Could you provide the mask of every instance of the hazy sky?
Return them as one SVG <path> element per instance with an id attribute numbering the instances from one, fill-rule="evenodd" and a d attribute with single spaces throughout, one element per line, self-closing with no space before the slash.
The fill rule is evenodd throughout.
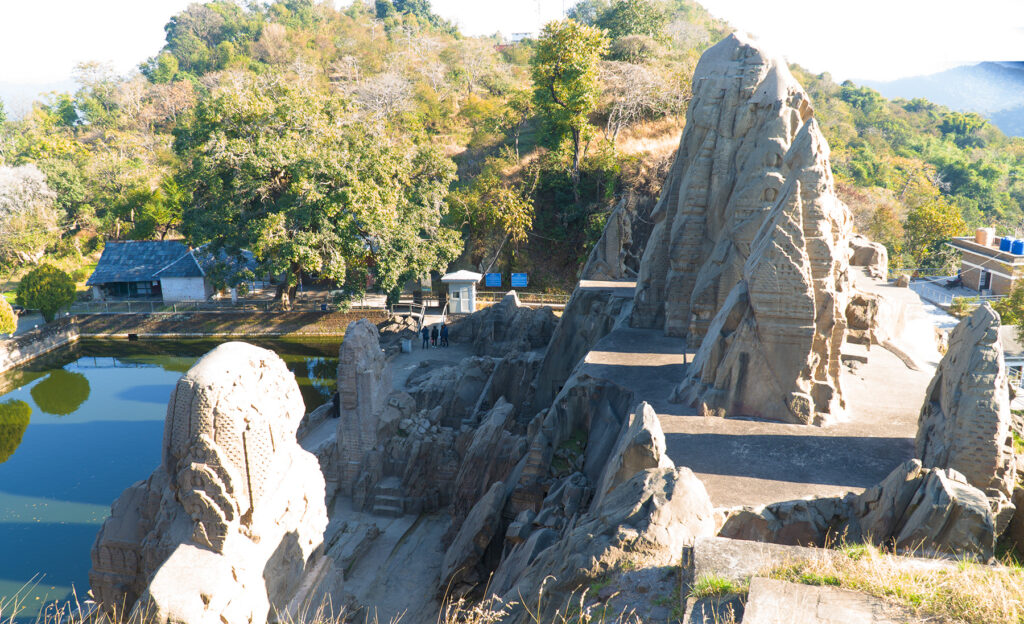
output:
<path id="1" fill-rule="evenodd" d="M 831 71 L 836 78 L 886 79 L 941 70 L 950 66 L 987 60 L 1024 60 L 1024 0 L 816 0 L 703 0 L 706 7 L 741 30 L 752 33 L 776 51 L 814 71 Z M 66 80 L 76 62 L 87 60 L 111 61 L 123 73 L 131 70 L 161 47 L 164 35 L 163 28 L 169 17 L 189 4 L 190 0 L 0 0 L 0 83 L 49 83 Z M 456 22 L 467 35 L 535 31 L 541 23 L 559 16 L 574 0 L 432 0 L 437 13 Z"/>

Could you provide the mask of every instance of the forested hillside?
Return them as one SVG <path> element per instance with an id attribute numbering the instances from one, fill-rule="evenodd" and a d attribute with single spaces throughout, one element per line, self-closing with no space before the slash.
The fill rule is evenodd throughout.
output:
<path id="1" fill-rule="evenodd" d="M 466 37 L 433 13 L 427 0 L 358 1 L 341 11 L 310 0 L 285 0 L 248 7 L 219 0 L 191 6 L 167 22 L 165 47 L 131 76 L 119 76 L 100 64 L 85 63 L 76 70 L 77 92 L 50 94 L 23 119 L 0 121 L 0 276 L 12 277 L 45 258 L 71 269 L 84 266 L 106 240 L 177 237 L 235 252 L 248 248 L 274 274 L 330 281 L 355 294 L 371 285 L 390 293 L 414 275 L 449 267 L 531 272 L 531 289 L 568 289 L 611 209 L 626 194 L 656 196 L 682 127 L 693 70 L 701 52 L 731 30 L 690 0 L 585 0 L 571 9 L 568 20 L 549 24 L 536 40 L 511 44 L 495 38 Z M 1008 138 L 978 116 L 951 112 L 923 100 L 887 101 L 873 91 L 793 69 L 808 90 L 831 148 L 842 195 L 856 213 L 858 229 L 885 243 L 902 266 L 938 266 L 944 261 L 941 240 L 980 224 L 1012 229 L 1024 223 L 1024 140 Z M 246 276 L 225 274 L 219 278 L 228 285 Z"/>

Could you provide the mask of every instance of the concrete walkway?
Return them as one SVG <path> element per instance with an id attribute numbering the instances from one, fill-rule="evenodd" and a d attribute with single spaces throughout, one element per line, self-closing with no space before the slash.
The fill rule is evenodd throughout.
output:
<path id="1" fill-rule="evenodd" d="M 894 467 L 912 456 L 918 413 L 938 359 L 933 326 L 913 291 L 898 289 L 902 292 L 883 293 L 905 307 L 906 325 L 899 348 L 913 354 L 921 370 L 911 370 L 899 357 L 880 347 L 844 346 L 844 355 L 867 356 L 869 362 L 852 372 L 844 367 L 843 385 L 850 419 L 826 428 L 742 419 L 701 418 L 694 407 L 668 402 L 669 394 L 682 378 L 687 360 L 685 340 L 663 336 L 661 331 L 620 327 L 600 341 L 586 358 L 580 372 L 613 381 L 634 390 L 637 401 L 648 401 L 659 414 L 670 457 L 679 466 L 688 466 L 703 480 L 716 507 L 763 504 L 812 496 L 826 496 L 862 490 L 882 480 Z M 890 287 L 880 284 L 869 287 L 881 292 Z"/>
<path id="2" fill-rule="evenodd" d="M 393 387 L 397 390 L 406 390 L 406 382 L 411 374 L 425 362 L 433 363 L 440 362 L 453 364 L 473 355 L 470 344 L 451 342 L 449 347 L 433 347 L 421 348 L 422 339 L 418 339 L 413 342 L 413 348 L 411 353 L 398 353 L 391 358 L 388 363 L 392 375 Z"/>

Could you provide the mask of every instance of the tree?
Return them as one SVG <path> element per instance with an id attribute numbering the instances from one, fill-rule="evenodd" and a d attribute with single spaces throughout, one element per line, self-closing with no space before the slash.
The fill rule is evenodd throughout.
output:
<path id="1" fill-rule="evenodd" d="M 186 160 L 192 197 L 184 212 L 184 234 L 195 245 L 211 242 L 211 250 L 236 255 L 245 249 L 253 252 L 267 274 L 285 275 L 292 290 L 303 273 L 334 281 L 352 292 L 363 292 L 371 275 L 385 292 L 395 295 L 406 279 L 444 268 L 461 252 L 460 233 L 440 224 L 449 210 L 445 199 L 455 174 L 455 164 L 433 145 L 416 145 L 406 136 L 384 139 L 375 128 L 360 121 L 343 98 L 314 86 L 279 75 L 237 76 L 201 99 L 189 123 L 179 129 L 174 149 Z"/>
<path id="2" fill-rule="evenodd" d="M 1024 327 L 1024 285 L 1017 282 L 1007 297 L 991 302 L 991 304 L 994 310 L 1000 314 L 1001 325 L 1014 325 L 1018 326 L 1018 335 L 1020 336 Z"/>
<path id="3" fill-rule="evenodd" d="M 609 40 L 600 29 L 584 25 L 572 20 L 560 20 L 546 25 L 537 43 L 535 54 L 531 62 L 535 102 L 554 138 L 559 141 L 567 135 L 571 138 L 573 146 L 572 177 L 575 196 L 578 200 L 579 169 L 582 146 L 592 129 L 588 119 L 595 109 L 600 90 L 598 71 L 600 58 L 607 48 Z"/>
<path id="4" fill-rule="evenodd" d="M 30 393 L 37 406 L 42 412 L 58 416 L 64 416 L 74 413 L 88 398 L 91 392 L 91 388 L 88 379 L 80 373 L 59 369 L 53 371 L 42 381 L 32 387 Z"/>
<path id="5" fill-rule="evenodd" d="M 663 40 L 665 36 L 665 28 L 668 22 L 668 15 L 664 9 L 656 3 L 650 0 L 614 0 L 608 8 L 601 12 L 596 21 L 596 26 L 604 29 L 613 40 L 635 35 L 643 35 L 656 40 Z"/>
<path id="6" fill-rule="evenodd" d="M 0 294 L 0 334 L 13 334 L 17 328 L 17 318 L 11 306 L 6 299 Z"/>
<path id="7" fill-rule="evenodd" d="M 39 261 L 46 247 L 59 239 L 58 213 L 54 205 L 56 195 L 47 185 L 46 176 L 33 164 L 17 167 L 0 167 L 0 264 L 34 263 Z"/>
<path id="8" fill-rule="evenodd" d="M 29 424 L 32 411 L 31 406 L 23 401 L 11 399 L 0 403 L 0 463 L 6 462 L 16 451 Z"/>
<path id="9" fill-rule="evenodd" d="M 567 17 L 585 25 L 594 26 L 602 14 L 608 9 L 609 5 L 608 0 L 580 0 L 568 10 Z"/>
<path id="10" fill-rule="evenodd" d="M 533 201 L 516 185 L 504 180 L 502 168 L 512 163 L 505 160 L 491 158 L 487 160 L 482 170 L 468 186 L 453 192 L 450 199 L 454 218 L 469 227 L 471 240 L 475 243 L 474 248 L 482 247 L 482 240 L 495 233 L 514 244 L 524 242 L 533 223 L 534 215 Z"/>
<path id="11" fill-rule="evenodd" d="M 42 264 L 28 272 L 21 280 L 18 286 L 16 300 L 18 304 L 28 309 L 36 309 L 40 311 L 46 322 L 52 321 L 59 310 L 68 306 L 75 300 L 76 292 L 75 285 L 70 276 L 60 269 L 48 264 Z"/>
<path id="12" fill-rule="evenodd" d="M 944 269 L 950 267 L 953 259 L 952 251 L 944 244 L 954 237 L 963 235 L 967 229 L 967 225 L 959 209 L 941 199 L 919 205 L 908 213 L 904 225 L 905 251 L 910 255 L 915 268 L 922 267 Z"/>

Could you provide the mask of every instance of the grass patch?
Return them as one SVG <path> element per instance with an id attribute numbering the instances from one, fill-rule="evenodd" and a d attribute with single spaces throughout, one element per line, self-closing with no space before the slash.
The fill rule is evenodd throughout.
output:
<path id="1" fill-rule="evenodd" d="M 1017 432 L 1012 432 L 1013 444 L 1013 450 L 1016 455 L 1024 455 L 1024 437 L 1021 437 Z"/>
<path id="2" fill-rule="evenodd" d="M 839 550 L 847 556 L 818 558 L 806 562 L 775 568 L 768 573 L 771 578 L 799 583 L 840 587 L 887 599 L 910 609 L 920 616 L 931 617 L 941 621 L 951 620 L 971 624 L 1021 624 L 1024 620 L 1024 572 L 1021 568 L 988 566 L 965 561 L 953 566 L 933 566 L 913 564 L 906 558 L 884 553 L 872 546 L 850 545 Z"/>
<path id="3" fill-rule="evenodd" d="M 749 583 L 740 583 L 731 579 L 712 575 L 708 575 L 699 577 L 693 584 L 690 591 L 690 596 L 695 598 L 718 597 L 730 595 L 746 595 L 749 590 Z"/>

